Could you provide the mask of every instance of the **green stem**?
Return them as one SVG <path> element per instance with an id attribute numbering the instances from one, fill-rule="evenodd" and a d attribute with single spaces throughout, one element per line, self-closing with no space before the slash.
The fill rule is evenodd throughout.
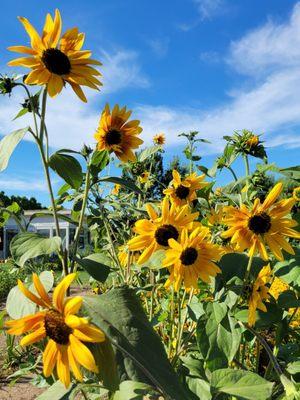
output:
<path id="1" fill-rule="evenodd" d="M 251 270 L 252 265 L 253 261 L 253 255 L 249 257 L 247 266 L 245 275 L 244 280 L 244 287 L 247 284 Z"/>
<path id="2" fill-rule="evenodd" d="M 74 269 L 75 259 L 81 233 L 84 221 L 85 213 L 86 208 L 88 199 L 88 195 L 90 187 L 90 172 L 89 165 L 87 168 L 85 180 L 85 186 L 83 199 L 83 203 L 81 208 L 79 220 L 77 229 L 76 230 L 74 240 L 73 255 L 71 264 L 70 269 L 71 273 Z"/>
<path id="3" fill-rule="evenodd" d="M 231 166 L 227 166 L 226 168 L 231 172 L 233 176 L 235 181 L 237 182 L 238 180 L 237 176 Z"/>
<path id="4" fill-rule="evenodd" d="M 38 127 L 37 122 L 36 115 L 34 107 L 34 104 L 32 100 L 32 97 L 28 89 L 25 84 L 20 83 L 16 84 L 22 87 L 23 87 L 26 92 L 27 95 L 31 106 L 33 116 L 35 131 L 35 135 L 38 135 Z"/>
<path id="5" fill-rule="evenodd" d="M 250 169 L 248 156 L 245 153 L 244 157 L 245 169 L 247 178 L 249 177 L 250 173 Z"/>
<path id="6" fill-rule="evenodd" d="M 170 330 L 169 345 L 168 352 L 169 358 L 171 357 L 172 349 L 173 335 L 174 317 L 174 287 L 172 284 L 171 292 L 171 296 L 170 313 Z"/>

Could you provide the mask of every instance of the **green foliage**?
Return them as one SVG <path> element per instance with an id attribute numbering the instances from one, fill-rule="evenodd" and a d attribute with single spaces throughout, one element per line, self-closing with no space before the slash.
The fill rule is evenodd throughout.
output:
<path id="1" fill-rule="evenodd" d="M 19 143 L 23 138 L 27 132 L 29 128 L 30 127 L 25 127 L 27 128 L 20 129 L 13 132 L 5 136 L 0 142 L 0 172 L 5 170 L 7 168 L 9 160 L 12 154 Z"/>
<path id="2" fill-rule="evenodd" d="M 96 280 L 100 282 L 105 282 L 111 270 L 110 266 L 111 262 L 109 258 L 104 254 L 99 253 L 95 253 L 83 258 L 76 258 L 76 262 L 81 266 Z"/>
<path id="3" fill-rule="evenodd" d="M 132 380 L 145 383 L 150 384 L 175 399 L 182 400 L 188 395 L 179 382 L 175 372 L 172 368 L 159 338 L 151 326 L 133 290 L 124 287 L 115 289 L 107 293 L 96 297 L 85 297 L 84 304 L 86 310 L 93 320 L 93 322 L 103 330 L 116 349 L 116 353 L 121 381 L 126 380 Z"/>
<path id="4" fill-rule="evenodd" d="M 28 198 L 25 196 L 14 196 L 16 195 L 9 196 L 5 195 L 4 191 L 0 191 L 0 206 L 7 207 L 13 204 L 13 203 L 17 203 L 22 210 L 37 210 L 45 208 L 41 205 L 42 204 L 35 199 L 37 198 L 32 197 Z"/>
<path id="5" fill-rule="evenodd" d="M 77 189 L 81 186 L 83 177 L 82 168 L 80 164 L 76 158 L 68 154 L 63 154 L 63 150 L 60 150 L 52 155 L 49 161 L 49 165 L 65 182 L 69 184 L 72 188 Z"/>
<path id="6" fill-rule="evenodd" d="M 24 233 L 20 233 L 13 238 L 10 244 L 10 249 L 12 256 L 14 260 L 18 265 L 23 266 L 27 260 L 46 254 L 49 255 L 53 253 L 57 253 L 61 245 L 61 238 L 57 236 L 51 238 L 47 238 L 37 233 L 26 232 Z"/>

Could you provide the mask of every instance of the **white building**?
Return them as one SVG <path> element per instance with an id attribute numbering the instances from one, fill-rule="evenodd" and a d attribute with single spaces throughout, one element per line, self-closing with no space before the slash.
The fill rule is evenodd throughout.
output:
<path id="1" fill-rule="evenodd" d="M 49 210 L 29 210 L 24 212 L 23 218 L 24 220 L 24 224 L 28 225 L 27 231 L 38 233 L 46 237 L 52 237 L 56 235 L 55 223 L 53 218 L 50 214 Z M 21 231 L 16 221 L 11 217 L 6 223 L 4 227 L 0 229 L 0 260 L 5 259 L 10 256 L 9 246 L 13 237 Z M 76 229 L 76 225 L 69 221 L 62 218 L 71 217 L 71 210 L 59 210 L 59 222 L 60 232 L 64 248 L 68 249 L 74 238 Z M 89 242 L 89 237 L 88 230 L 85 228 L 80 236 L 79 249 L 83 249 Z M 34 215 L 38 213 L 38 217 Z"/>

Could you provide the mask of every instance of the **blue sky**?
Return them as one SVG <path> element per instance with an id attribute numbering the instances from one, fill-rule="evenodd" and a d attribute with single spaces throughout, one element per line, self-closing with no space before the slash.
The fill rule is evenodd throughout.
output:
<path id="1" fill-rule="evenodd" d="M 204 164 L 209 167 L 224 144 L 221 136 L 232 133 L 234 129 L 252 129 L 263 136 L 269 149 L 270 160 L 284 166 L 299 164 L 300 128 L 300 2 L 288 0 L 234 0 L 138 0 L 83 1 L 73 0 L 36 2 L 32 0 L 23 1 L 15 0 L 12 6 L 7 8 L 0 27 L 1 71 L 11 73 L 18 70 L 6 66 L 6 62 L 14 56 L 5 49 L 8 45 L 28 44 L 27 36 L 17 19 L 17 15 L 26 16 L 40 31 L 46 13 L 58 7 L 62 14 L 64 30 L 75 25 L 86 34 L 85 48 L 93 50 L 94 57 L 103 61 L 103 90 L 99 93 L 88 91 L 88 104 L 83 104 L 68 90 L 54 100 L 49 102 L 48 122 L 53 150 L 60 148 L 80 148 L 83 142 L 93 144 L 93 134 L 102 108 L 106 102 L 125 104 L 134 110 L 134 116 L 140 119 L 144 129 L 143 138 L 148 145 L 153 135 L 159 132 L 166 133 L 168 159 L 181 151 L 183 144 L 176 134 L 190 130 L 200 130 L 201 136 L 213 141 L 212 145 L 204 146 L 201 150 Z M 31 142 L 25 140 L 18 148 L 5 172 L 0 175 L 0 189 L 9 194 L 33 195 L 47 205 L 48 199 L 37 151 Z M 19 91 L 11 98 L 0 98 L 0 136 L 27 124 L 27 119 L 12 122 L 17 105 L 22 101 L 22 95 Z M 226 182 L 228 176 L 222 175 L 218 182 Z M 236 164 L 237 172 L 242 173 L 242 165 Z M 55 186 L 60 186 L 55 178 Z"/>

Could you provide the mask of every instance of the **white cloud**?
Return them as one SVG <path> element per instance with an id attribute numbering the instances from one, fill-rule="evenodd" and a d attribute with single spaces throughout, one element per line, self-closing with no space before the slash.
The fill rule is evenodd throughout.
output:
<path id="1" fill-rule="evenodd" d="M 148 43 L 153 52 L 159 57 L 164 57 L 168 53 L 169 45 L 169 38 L 159 38 L 155 39 L 152 39 L 148 40 Z"/>
<path id="2" fill-rule="evenodd" d="M 199 13 L 202 20 L 208 19 L 212 19 L 214 17 L 218 15 L 222 12 L 224 5 L 224 1 L 222 0 L 193 0 L 197 7 Z"/>
<path id="3" fill-rule="evenodd" d="M 146 88 L 150 86 L 150 82 L 147 76 L 142 72 L 138 57 L 138 53 L 134 51 L 121 49 L 112 54 L 102 50 L 99 58 L 103 64 L 101 71 L 103 75 L 102 81 L 103 83 L 102 93 L 108 94 L 116 92 L 126 88 L 136 87 L 139 88 Z"/>
<path id="4" fill-rule="evenodd" d="M 20 191 L 28 192 L 29 191 L 31 193 L 35 191 L 43 192 L 47 192 L 47 186 L 44 179 L 28 179 L 24 180 L 7 175 L 3 178 L 0 175 L 0 186 L 1 190 Z"/>
<path id="5" fill-rule="evenodd" d="M 300 67 L 300 3 L 297 3 L 292 12 L 290 19 L 287 23 L 279 24 L 270 21 L 261 27 L 250 32 L 240 40 L 231 44 L 231 52 L 228 60 L 232 67 L 242 73 L 254 75 L 270 73 L 279 69 L 296 67 Z"/>

